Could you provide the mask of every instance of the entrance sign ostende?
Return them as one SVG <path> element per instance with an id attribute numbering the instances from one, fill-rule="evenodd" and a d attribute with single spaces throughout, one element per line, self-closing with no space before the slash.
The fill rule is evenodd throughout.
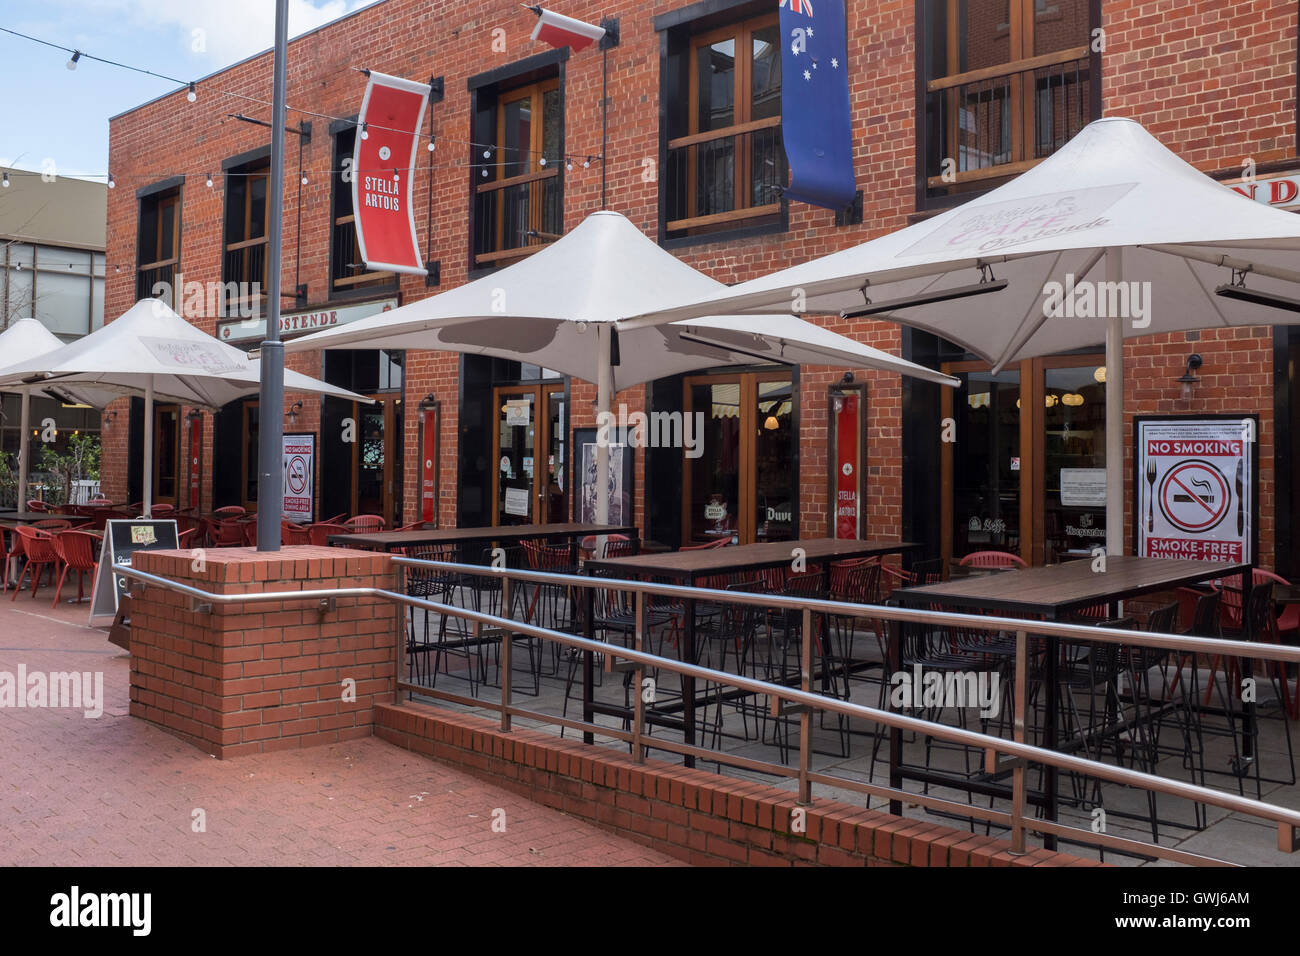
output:
<path id="1" fill-rule="evenodd" d="M 1139 417 L 1135 422 L 1134 524 L 1137 553 L 1142 556 L 1234 561 L 1253 560 L 1256 544 L 1257 417 L 1235 416 Z"/>

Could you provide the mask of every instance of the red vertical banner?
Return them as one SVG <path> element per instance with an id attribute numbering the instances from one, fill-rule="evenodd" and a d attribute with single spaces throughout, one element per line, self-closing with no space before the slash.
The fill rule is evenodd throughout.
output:
<path id="1" fill-rule="evenodd" d="M 831 401 L 835 419 L 835 506 L 835 538 L 848 539 L 859 538 L 861 529 L 860 465 L 861 404 L 859 394 L 850 392 L 832 395 Z"/>
<path id="2" fill-rule="evenodd" d="M 201 415 L 195 415 L 190 418 L 189 453 L 189 502 L 188 506 L 196 511 L 200 509 L 202 444 L 203 422 Z"/>
<path id="3" fill-rule="evenodd" d="M 360 113 L 361 128 L 356 138 L 351 175 L 355 230 L 362 260 L 369 269 L 424 275 L 428 272 L 420 255 L 412 205 L 412 187 L 415 169 L 416 144 L 420 134 L 430 86 L 371 71 Z"/>
<path id="4" fill-rule="evenodd" d="M 436 512 L 438 469 L 438 406 L 421 409 L 421 438 L 420 442 L 421 454 L 421 520 L 426 523 L 435 523 Z"/>

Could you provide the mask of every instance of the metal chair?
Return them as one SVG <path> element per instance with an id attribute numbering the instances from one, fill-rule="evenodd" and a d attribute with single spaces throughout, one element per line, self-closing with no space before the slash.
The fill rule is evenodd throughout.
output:
<path id="1" fill-rule="evenodd" d="M 48 567 L 52 583 L 58 570 L 60 559 L 53 545 L 53 534 L 39 529 L 20 527 L 15 530 L 22 540 L 26 561 L 21 572 L 11 601 L 15 600 L 18 594 L 22 589 L 24 577 L 30 573 L 32 582 L 32 594 L 35 598 L 39 585 L 41 573 Z"/>
<path id="2" fill-rule="evenodd" d="M 381 516 L 370 514 L 364 514 L 349 518 L 342 523 L 357 532 L 382 531 L 386 525 L 385 521 Z"/>
<path id="3" fill-rule="evenodd" d="M 990 550 L 971 553 L 960 559 L 959 566 L 966 567 L 999 568 L 1022 568 L 1027 567 L 1027 563 L 1018 555 L 1008 552 Z"/>

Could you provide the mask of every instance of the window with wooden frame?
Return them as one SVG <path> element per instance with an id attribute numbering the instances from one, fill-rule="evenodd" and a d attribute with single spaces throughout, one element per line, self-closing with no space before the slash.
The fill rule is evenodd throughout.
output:
<path id="1" fill-rule="evenodd" d="M 171 290 L 169 295 L 162 296 L 169 306 L 176 308 L 180 293 L 173 284 L 179 266 L 181 197 L 179 185 L 144 197 L 140 200 L 139 225 L 137 236 L 137 299 L 154 297 L 158 283 L 166 283 Z"/>
<path id="2" fill-rule="evenodd" d="M 663 180 L 664 234 L 669 239 L 778 222 L 782 212 L 780 189 L 788 180 L 781 134 L 781 54 L 778 15 L 764 15 L 691 35 L 678 56 L 686 57 L 684 96 L 664 98 L 676 115 L 669 117 Z"/>
<path id="3" fill-rule="evenodd" d="M 1093 31 L 1100 21 L 1100 0 L 920 0 L 918 121 L 919 206 L 942 206 L 973 192 L 983 191 L 1033 166 L 1057 150 L 1100 113 L 1099 53 L 1093 49 Z"/>
<path id="4" fill-rule="evenodd" d="M 226 309 L 251 305 L 265 298 L 266 261 L 268 242 L 267 226 L 269 177 L 269 160 L 261 159 L 225 171 L 225 212 L 222 280 L 226 287 Z"/>
<path id="5" fill-rule="evenodd" d="M 349 126 L 338 131 L 334 137 L 334 156 L 332 180 L 330 265 L 331 279 L 331 297 L 372 294 L 378 291 L 396 291 L 398 284 L 397 275 L 390 271 L 369 271 L 363 263 L 356 232 L 353 202 L 351 159 L 354 154 L 356 126 Z"/>
<path id="6" fill-rule="evenodd" d="M 501 91 L 479 90 L 475 125 L 476 151 L 473 188 L 474 266 L 489 267 L 514 261 L 561 237 L 563 226 L 563 96 L 558 75 Z"/>

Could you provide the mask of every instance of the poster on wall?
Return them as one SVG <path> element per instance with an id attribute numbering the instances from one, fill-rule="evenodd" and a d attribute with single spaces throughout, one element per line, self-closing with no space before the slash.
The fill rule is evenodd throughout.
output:
<path id="1" fill-rule="evenodd" d="M 1257 513 L 1257 416 L 1206 416 L 1137 417 L 1134 424 L 1134 501 L 1135 553 L 1145 556 L 1217 561 L 1255 561 Z"/>
<path id="2" fill-rule="evenodd" d="M 283 434 L 283 499 L 282 514 L 285 519 L 297 523 L 311 523 L 313 518 L 314 459 L 315 433 Z"/>
<path id="3" fill-rule="evenodd" d="M 865 488 L 863 460 L 865 452 L 864 430 L 866 415 L 865 386 L 838 386 L 831 389 L 828 402 L 832 419 L 830 434 L 832 445 L 830 459 L 835 467 L 830 476 L 833 511 L 831 518 L 835 538 L 856 540 L 864 531 L 862 517 Z"/>
<path id="4" fill-rule="evenodd" d="M 609 443 L 608 469 L 603 485 L 609 500 L 609 523 L 615 525 L 631 525 L 633 517 L 633 454 L 623 441 Z M 597 479 L 597 448 L 595 428 L 574 429 L 574 443 L 581 451 L 579 480 L 574 504 L 575 522 L 596 523 L 597 501 L 601 483 Z"/>

